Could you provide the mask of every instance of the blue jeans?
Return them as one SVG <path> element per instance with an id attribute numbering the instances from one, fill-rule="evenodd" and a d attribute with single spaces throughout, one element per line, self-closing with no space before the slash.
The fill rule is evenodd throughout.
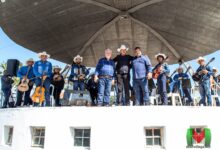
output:
<path id="1" fill-rule="evenodd" d="M 11 89 L 2 89 L 4 95 L 4 99 L 3 106 L 5 108 L 8 106 L 9 100 L 11 93 Z"/>
<path id="2" fill-rule="evenodd" d="M 43 84 L 43 86 L 45 89 L 45 94 L 46 106 L 51 106 L 50 101 L 50 83 L 51 85 L 50 80 L 49 78 L 46 78 Z M 41 86 L 42 80 L 39 78 L 38 77 L 35 81 L 36 87 L 39 86 Z M 34 104 L 35 107 L 37 104 Z"/>
<path id="3" fill-rule="evenodd" d="M 162 101 L 162 105 L 167 105 L 168 103 L 167 96 L 166 81 L 166 75 L 165 74 L 161 74 L 161 76 L 160 74 L 157 80 L 158 90 L 158 94 L 159 92 Z"/>
<path id="4" fill-rule="evenodd" d="M 207 105 L 211 106 L 212 105 L 211 94 L 210 80 L 208 79 L 209 80 L 205 80 L 201 83 L 199 83 L 199 90 L 201 98 L 200 103 L 199 101 L 200 106 L 202 103 L 205 107 L 206 106 L 206 98 L 207 96 L 207 100 L 208 104 Z"/>
<path id="5" fill-rule="evenodd" d="M 145 78 L 139 79 L 134 79 L 133 82 L 133 88 L 135 95 L 135 105 L 142 105 L 140 104 L 148 105 L 150 104 L 149 97 L 148 81 L 146 77 Z"/>
<path id="6" fill-rule="evenodd" d="M 110 95 L 112 83 L 112 79 L 108 78 L 99 78 L 98 85 L 98 97 L 97 99 L 98 105 L 109 105 L 110 103 Z"/>
<path id="7" fill-rule="evenodd" d="M 72 83 L 75 84 L 73 86 L 73 90 L 76 91 L 81 90 L 79 91 L 84 91 L 85 87 L 84 86 L 84 81 L 80 81 L 76 80 Z"/>

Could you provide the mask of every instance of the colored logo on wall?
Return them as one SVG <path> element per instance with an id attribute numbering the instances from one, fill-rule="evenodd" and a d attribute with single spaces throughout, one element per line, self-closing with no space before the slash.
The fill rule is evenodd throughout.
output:
<path id="1" fill-rule="evenodd" d="M 210 148 L 211 144 L 211 130 L 208 128 L 189 128 L 187 131 L 187 136 L 186 134 L 187 142 L 187 148 Z"/>

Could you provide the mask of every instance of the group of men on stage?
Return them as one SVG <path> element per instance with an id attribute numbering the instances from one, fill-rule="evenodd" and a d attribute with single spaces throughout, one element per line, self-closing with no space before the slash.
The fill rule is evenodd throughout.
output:
<path id="1" fill-rule="evenodd" d="M 160 96 L 162 106 L 163 105 L 168 105 L 167 88 L 167 78 L 169 77 L 170 71 L 168 64 L 166 63 L 167 57 L 165 54 L 160 53 L 154 56 L 158 63 L 153 69 L 150 59 L 145 55 L 143 55 L 140 47 L 135 47 L 133 51 L 135 56 L 128 55 L 126 51 L 130 50 L 124 45 L 117 49 L 119 54 L 114 58 L 112 58 L 112 50 L 107 48 L 104 52 L 104 57 L 99 60 L 94 73 L 91 77 L 89 81 L 86 82 L 86 76 L 90 73 L 86 66 L 82 65 L 83 59 L 82 57 L 78 55 L 73 59 L 73 63 L 71 66 L 71 72 L 68 80 L 73 82 L 73 90 L 76 91 L 78 90 L 83 91 L 86 89 L 90 91 L 93 105 L 102 106 L 110 106 L 110 98 L 112 87 L 112 85 L 115 85 L 117 93 L 116 105 L 130 105 L 130 99 L 132 94 L 135 96 L 134 105 L 152 105 L 150 101 L 149 81 L 153 80 L 152 78 L 157 79 L 157 91 Z M 17 93 L 17 99 L 16 106 L 21 106 L 22 99 L 24 98 L 24 106 L 30 105 L 39 106 L 51 106 L 50 94 L 51 96 L 50 84 L 54 85 L 53 95 L 54 97 L 56 106 L 61 106 L 60 101 L 60 95 L 65 83 L 65 77 L 60 73 L 61 69 L 60 67 L 56 66 L 52 69 L 52 64 L 47 60 L 51 56 L 45 52 L 38 53 L 40 60 L 36 61 L 35 63 L 33 59 L 28 59 L 25 66 L 22 66 L 19 70 L 17 74 L 21 81 L 28 79 L 28 90 L 24 92 L 19 90 Z M 210 79 L 213 79 L 213 82 L 217 83 L 218 79 L 215 70 L 210 67 L 205 65 L 205 60 L 203 57 L 199 57 L 197 61 L 200 66 L 196 71 L 196 73 L 201 72 L 202 76 L 202 80 L 199 81 L 199 89 L 201 97 L 200 104 L 203 105 L 212 105 L 211 95 L 214 91 L 214 89 L 210 90 L 211 86 Z M 193 101 L 191 94 L 190 88 L 183 88 L 182 83 L 183 79 L 189 79 L 188 74 L 183 72 L 183 68 L 179 67 L 177 70 L 177 74 L 173 77 L 173 82 L 170 83 L 170 91 L 173 92 L 177 89 L 181 96 L 187 98 L 187 104 L 190 105 Z M 2 88 L 5 98 L 3 108 L 6 108 L 8 103 L 11 90 L 11 85 L 13 81 L 6 71 L 1 79 Z M 45 90 L 45 103 L 34 103 L 30 96 L 30 94 L 34 84 L 38 87 L 43 87 Z"/>

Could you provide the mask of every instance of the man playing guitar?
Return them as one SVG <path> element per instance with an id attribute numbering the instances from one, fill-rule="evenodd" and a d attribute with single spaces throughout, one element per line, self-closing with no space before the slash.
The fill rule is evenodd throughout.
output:
<path id="1" fill-rule="evenodd" d="M 155 56 L 156 60 L 157 58 L 158 64 L 154 67 L 153 72 L 153 78 L 157 79 L 157 82 L 158 92 L 160 95 L 162 101 L 162 105 L 166 105 L 168 104 L 167 97 L 167 89 L 166 85 L 167 79 L 167 74 L 171 73 L 170 72 L 167 62 L 166 64 L 165 61 L 167 58 L 165 54 L 160 53 L 156 55 Z"/>
<path id="2" fill-rule="evenodd" d="M 206 106 L 206 98 L 207 96 L 207 103 L 208 103 L 207 105 L 210 106 L 212 105 L 210 85 L 210 78 L 212 75 L 213 74 L 212 69 L 210 66 L 205 65 L 205 58 L 201 57 L 200 57 L 197 59 L 197 63 L 200 65 L 196 72 L 200 74 L 201 71 L 201 75 L 202 75 L 200 81 L 198 82 L 199 84 L 199 90 L 201 98 L 200 102 L 198 103 L 201 105 L 202 105 Z"/>
<path id="3" fill-rule="evenodd" d="M 33 68 L 34 60 L 31 58 L 26 61 L 26 66 L 22 66 L 17 73 L 17 77 L 19 77 L 22 85 L 23 82 L 23 84 L 27 84 L 27 91 L 23 92 L 18 90 L 17 95 L 17 99 L 16 106 L 21 106 L 21 105 L 23 94 L 25 94 L 24 97 L 24 104 L 23 104 L 24 106 L 31 105 L 32 105 L 32 101 L 30 97 L 30 93 L 33 87 L 34 81 L 33 81 L 35 76 L 33 72 Z"/>

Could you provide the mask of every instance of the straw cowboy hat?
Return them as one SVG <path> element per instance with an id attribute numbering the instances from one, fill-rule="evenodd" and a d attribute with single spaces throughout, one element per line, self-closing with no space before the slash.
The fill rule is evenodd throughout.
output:
<path id="1" fill-rule="evenodd" d="M 26 62 L 26 63 L 29 62 L 34 62 L 34 59 L 33 58 L 29 58 Z"/>
<path id="2" fill-rule="evenodd" d="M 127 52 L 129 49 L 129 48 L 125 46 L 127 45 L 121 45 L 120 48 L 117 49 L 117 52 L 120 52 L 122 50 L 120 49 L 125 49 Z"/>
<path id="3" fill-rule="evenodd" d="M 49 58 L 51 56 L 45 52 L 47 51 L 43 51 L 43 52 L 38 53 L 38 57 L 44 56 L 48 56 L 46 57 Z"/>
<path id="4" fill-rule="evenodd" d="M 156 58 L 160 57 L 158 56 L 163 57 L 164 60 L 166 57 L 166 55 L 162 53 L 157 53 L 159 54 L 155 55 L 155 59 Z"/>
<path id="5" fill-rule="evenodd" d="M 200 56 L 196 61 L 197 61 L 197 63 L 202 60 L 205 61 L 205 58 Z"/>
<path id="6" fill-rule="evenodd" d="M 217 73 L 218 69 L 214 67 L 213 67 L 212 70 L 215 70 Z"/>
<path id="7" fill-rule="evenodd" d="M 82 63 L 83 59 L 84 58 L 79 55 L 76 55 L 78 56 L 74 57 L 73 61 L 76 62 L 76 59 L 80 59 Z"/>
<path id="8" fill-rule="evenodd" d="M 61 67 L 60 67 L 57 65 L 53 67 L 53 69 L 57 69 L 61 70 Z"/>

